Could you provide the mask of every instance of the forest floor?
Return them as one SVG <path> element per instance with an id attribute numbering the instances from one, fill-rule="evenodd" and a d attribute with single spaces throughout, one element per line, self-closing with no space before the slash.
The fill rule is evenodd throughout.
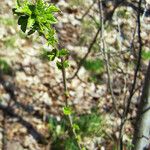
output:
<path id="1" fill-rule="evenodd" d="M 52 49 L 46 45 L 43 38 L 38 38 L 36 35 L 28 37 L 19 30 L 16 19 L 13 15 L 12 10 L 14 3 L 8 0 L 0 0 L 0 73 L 0 149 L 13 150 L 49 150 L 51 146 L 51 136 L 49 130 L 49 117 L 56 117 L 57 120 L 61 120 L 63 115 L 62 108 L 64 105 L 64 100 L 62 78 L 62 72 L 56 67 L 55 62 L 49 62 L 46 56 L 46 52 Z M 105 136 L 93 137 L 88 137 L 84 139 L 84 141 L 90 150 L 99 149 L 112 150 L 117 140 L 119 132 L 120 119 L 114 112 L 111 95 L 107 87 L 107 75 L 105 69 L 105 65 L 100 61 L 95 71 L 88 63 L 81 67 L 77 76 L 67 82 L 70 96 L 69 101 L 70 105 L 72 105 L 77 115 L 90 114 L 93 108 L 97 108 L 104 121 L 103 131 L 105 129 Z M 59 22 L 56 28 L 60 42 L 60 44 L 70 51 L 69 61 L 71 66 L 67 69 L 67 78 L 72 77 L 78 66 L 77 64 L 81 58 L 83 58 L 87 52 L 90 44 L 93 39 L 97 29 L 88 19 L 85 21 L 79 21 L 81 17 L 91 4 L 91 1 L 82 8 L 81 6 L 77 7 L 71 2 L 60 1 L 56 4 L 62 9 L 62 14 L 57 15 Z M 112 71 L 113 72 L 112 79 L 114 93 L 118 101 L 118 110 L 121 114 L 123 110 L 119 105 L 123 105 L 124 95 L 129 96 L 129 88 L 133 79 L 134 71 L 134 65 L 129 63 L 130 61 L 134 62 L 134 56 L 129 56 L 128 50 L 124 55 L 117 52 L 119 56 L 115 56 L 116 60 L 111 59 L 109 63 L 113 62 Z M 131 110 L 129 116 L 132 120 L 136 115 L 136 105 L 139 98 L 143 81 L 147 60 L 143 62 L 142 68 L 138 76 L 137 86 L 138 88 L 132 100 Z M 131 121 L 127 121 L 124 131 L 124 141 L 130 142 L 133 131 Z M 113 37 L 118 33 L 112 29 L 108 29 L 107 34 L 108 38 L 107 42 L 111 45 L 120 45 L 116 41 L 117 37 Z M 88 60 L 98 60 L 100 54 L 97 42 L 93 48 Z M 145 50 L 149 49 L 150 32 L 145 32 L 150 30 L 149 25 L 142 34 L 145 44 Z M 121 50 L 123 50 L 128 47 L 129 42 L 125 39 Z M 126 30 L 127 26 L 124 26 L 126 32 L 124 36 L 131 38 L 130 31 Z M 95 10 L 91 10 L 89 16 L 95 15 Z M 115 51 L 113 47 L 109 48 L 112 50 L 112 56 Z M 146 18 L 145 22 L 150 22 L 150 19 Z M 129 23 L 133 28 L 136 24 Z M 93 65 L 96 66 L 95 62 Z"/>

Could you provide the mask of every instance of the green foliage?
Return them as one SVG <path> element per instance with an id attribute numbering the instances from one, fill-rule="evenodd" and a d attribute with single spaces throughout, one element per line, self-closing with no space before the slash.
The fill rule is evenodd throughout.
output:
<path id="1" fill-rule="evenodd" d="M 143 50 L 142 53 L 142 58 L 145 60 L 150 60 L 150 51 L 147 51 Z"/>
<path id="2" fill-rule="evenodd" d="M 56 64 L 58 69 L 61 69 L 59 70 L 63 69 L 63 65 L 62 65 L 61 61 L 57 61 Z"/>
<path id="3" fill-rule="evenodd" d="M 18 16 L 18 25 L 20 25 L 22 31 L 25 33 L 27 32 L 27 35 L 32 35 L 35 31 L 39 33 L 39 36 L 43 36 L 47 41 L 47 44 L 52 46 L 53 50 L 49 52 L 43 53 L 44 55 L 43 56 L 47 58 L 51 61 L 55 60 L 56 56 L 58 59 L 56 63 L 58 68 L 59 69 L 63 69 L 68 67 L 69 65 L 68 61 L 66 59 L 62 59 L 62 57 L 66 57 L 69 53 L 66 49 L 57 50 L 57 42 L 55 34 L 55 30 L 53 29 L 52 25 L 57 23 L 57 19 L 54 17 L 55 12 L 59 12 L 58 8 L 52 4 L 50 5 L 44 2 L 44 0 L 38 0 L 34 3 L 27 0 L 23 0 L 22 3 L 18 0 L 17 0 L 16 4 L 16 8 L 13 9 L 13 13 Z M 61 125 L 57 125 L 57 120 L 50 119 L 49 122 L 49 128 L 51 133 L 52 131 L 52 138 L 54 141 L 54 143 L 62 137 L 60 136 L 66 133 L 67 133 L 68 140 L 64 140 L 64 149 L 66 150 L 71 149 L 75 150 L 78 149 L 77 138 L 79 139 L 80 136 L 73 136 L 70 138 L 71 135 L 69 133 L 71 132 L 68 130 L 72 128 L 72 126 L 70 121 L 69 119 L 70 124 L 68 126 L 68 121 L 64 121 L 67 123 L 62 122 Z M 73 113 L 70 107 L 67 106 L 63 108 L 63 112 L 66 116 L 71 117 L 69 116 Z M 74 132 L 80 128 L 75 123 L 72 130 Z M 57 147 L 53 148 L 56 149 L 59 144 L 53 144 Z M 59 149 L 61 149 L 61 144 L 58 148 Z"/>
<path id="4" fill-rule="evenodd" d="M 79 150 L 79 149 L 76 144 L 76 142 L 74 138 L 69 138 L 69 137 L 64 140 L 61 136 L 61 139 L 60 137 L 56 139 L 57 140 L 53 142 L 55 143 L 53 143 L 51 148 L 55 150 L 61 150 L 59 149 L 68 150 Z"/>
<path id="5" fill-rule="evenodd" d="M 63 63 L 59 61 L 56 62 L 56 64 L 59 70 L 60 68 L 60 70 L 64 67 L 65 68 L 69 67 L 69 64 L 67 60 L 63 61 Z"/>
<path id="6" fill-rule="evenodd" d="M 76 131 L 77 135 L 76 139 L 77 138 L 80 143 L 81 139 L 82 138 L 87 137 L 91 137 L 96 136 L 103 137 L 104 135 L 104 131 L 103 133 L 105 123 L 103 118 L 102 117 L 98 112 L 94 111 L 92 111 L 91 114 L 86 114 L 76 117 L 73 116 L 74 123 L 73 125 L 73 129 Z M 62 119 L 64 120 L 58 121 L 57 122 L 56 118 L 50 118 L 49 121 L 49 127 L 50 135 L 52 135 L 52 140 L 53 140 L 52 144 L 52 148 L 56 150 L 64 149 L 65 150 L 78 150 L 78 148 L 76 144 L 76 142 L 73 135 L 71 136 L 69 136 L 70 129 L 69 131 L 69 124 L 67 118 Z M 69 108 L 64 108 L 64 114 L 68 115 L 69 114 L 71 113 L 71 109 Z"/>
<path id="7" fill-rule="evenodd" d="M 99 113 L 95 112 L 90 113 L 92 114 L 88 114 L 80 116 L 75 122 L 80 128 L 80 132 L 81 136 L 86 137 L 99 136 L 103 137 L 101 136 L 104 136 L 103 128 L 104 124 L 104 118 L 102 118 L 102 117 Z"/>
<path id="8" fill-rule="evenodd" d="M 21 29 L 25 34 L 27 30 L 27 34 L 30 35 L 34 33 L 36 31 L 38 32 L 40 36 L 44 36 L 47 41 L 47 44 L 52 46 L 55 48 L 50 52 L 44 52 L 43 54 L 44 58 L 48 58 L 51 61 L 55 60 L 56 57 L 59 58 L 67 56 L 69 54 L 67 50 L 66 49 L 58 50 L 56 47 L 57 40 L 55 35 L 55 31 L 52 26 L 52 25 L 57 23 L 57 20 L 54 15 L 55 13 L 60 11 L 59 8 L 58 8 L 52 4 L 50 4 L 50 5 L 44 2 L 44 0 L 37 0 L 36 3 L 33 3 L 29 1 L 25 0 L 21 3 L 20 0 L 17 0 L 16 4 L 16 8 L 13 9 L 13 13 L 18 16 L 18 25 L 22 26 L 21 27 Z M 66 68 L 69 67 L 68 61 L 67 60 L 63 61 L 63 64 L 60 60 L 56 62 L 58 69 Z"/>
<path id="9" fill-rule="evenodd" d="M 42 0 L 36 0 L 38 1 L 34 4 L 29 1 L 25 0 L 24 0 L 22 4 L 21 5 L 19 0 L 17 0 L 16 8 L 13 9 L 13 13 L 17 15 L 19 17 L 18 21 L 18 25 L 20 25 L 23 32 L 26 32 L 28 29 L 28 35 L 30 35 L 34 33 L 36 31 L 41 35 L 45 37 L 49 45 L 55 46 L 55 45 L 57 41 L 55 37 L 55 31 L 52 27 L 52 25 L 57 23 L 57 19 L 55 18 L 54 13 L 59 11 L 59 9 L 55 6 L 53 4 L 49 5 Z"/>
<path id="10" fill-rule="evenodd" d="M 1 59 L 0 60 L 0 69 L 6 74 L 10 74 L 11 72 L 11 68 L 7 62 L 5 60 Z"/>
<path id="11" fill-rule="evenodd" d="M 69 55 L 69 51 L 67 49 L 63 49 L 59 51 L 58 56 L 61 57 L 68 56 Z"/>
<path id="12" fill-rule="evenodd" d="M 60 136 L 65 134 L 66 127 L 66 123 L 64 119 L 64 121 L 60 121 L 60 122 L 55 119 L 57 118 L 53 118 L 51 116 L 49 119 L 49 130 L 52 136 L 52 139 L 55 141 L 59 136 L 60 138 Z"/>
<path id="13" fill-rule="evenodd" d="M 61 49 L 61 50 L 53 49 L 48 55 L 50 61 L 52 61 L 57 57 L 59 58 L 67 56 L 69 53 L 68 50 L 65 49 Z M 64 66 L 67 67 L 68 65 L 66 64 L 67 62 L 64 62 Z M 59 64 L 59 62 L 58 63 L 59 68 L 62 68 L 61 64 Z M 60 62 L 61 63 L 61 62 Z"/>
<path id="14" fill-rule="evenodd" d="M 73 139 L 69 138 L 65 141 L 64 146 L 65 144 L 65 150 L 79 150 L 79 148 L 77 147 L 75 139 L 71 138 Z"/>
<path id="15" fill-rule="evenodd" d="M 97 73 L 101 73 L 104 69 L 104 62 L 100 59 L 96 59 L 94 60 L 86 60 L 83 65 L 85 68 L 86 69 L 92 72 Z"/>
<path id="16" fill-rule="evenodd" d="M 49 60 L 48 54 L 49 56 L 50 52 L 51 51 L 46 50 L 48 49 L 42 48 L 41 47 L 39 58 L 40 56 L 40 59 L 47 61 Z"/>
<path id="17" fill-rule="evenodd" d="M 135 147 L 134 146 L 132 143 L 132 139 L 131 141 L 128 141 L 126 145 L 127 149 L 130 150 Z"/>
<path id="18" fill-rule="evenodd" d="M 89 81 L 97 83 L 100 83 L 101 82 L 100 78 L 102 73 L 104 72 L 104 61 L 100 59 L 91 60 L 93 59 L 89 60 L 85 60 L 84 64 L 83 62 L 83 66 L 84 66 L 86 70 L 88 70 L 90 74 Z"/>
<path id="19" fill-rule="evenodd" d="M 50 53 L 49 51 L 48 57 L 50 61 L 53 61 L 58 55 L 58 50 L 57 49 L 53 49 Z"/>
<path id="20" fill-rule="evenodd" d="M 73 124 L 73 129 L 77 131 L 81 130 L 80 129 L 80 128 L 77 124 Z"/>
<path id="21" fill-rule="evenodd" d="M 72 114 L 72 110 L 71 107 L 67 107 L 67 106 L 63 108 L 63 111 L 64 115 L 71 115 Z"/>

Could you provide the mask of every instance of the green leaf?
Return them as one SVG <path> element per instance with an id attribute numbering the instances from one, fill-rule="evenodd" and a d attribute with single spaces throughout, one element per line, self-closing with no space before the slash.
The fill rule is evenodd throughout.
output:
<path id="1" fill-rule="evenodd" d="M 63 49 L 59 51 L 59 57 L 67 56 L 69 53 L 70 52 L 66 49 Z"/>
<path id="2" fill-rule="evenodd" d="M 63 64 L 62 66 L 62 62 L 57 61 L 56 64 L 59 70 L 60 68 L 60 70 L 64 67 L 65 68 L 69 67 L 69 64 L 67 60 L 66 59 L 63 63 Z"/>
<path id="3" fill-rule="evenodd" d="M 53 49 L 49 54 L 48 57 L 50 61 L 52 61 L 56 58 L 58 54 L 58 50 L 57 49 Z"/>
<path id="4" fill-rule="evenodd" d="M 68 68 L 69 66 L 69 62 L 67 60 L 63 62 L 63 64 L 64 68 Z"/>
<path id="5" fill-rule="evenodd" d="M 76 138 L 78 142 L 81 142 L 81 136 L 79 135 L 77 135 Z"/>
<path id="6" fill-rule="evenodd" d="M 28 6 L 32 13 L 34 14 L 36 12 L 34 12 L 36 8 L 36 6 L 31 4 L 28 5 Z"/>
<path id="7" fill-rule="evenodd" d="M 55 18 L 53 14 L 46 14 L 44 19 L 46 19 L 44 21 L 49 23 L 52 24 L 56 24 L 57 23 L 57 19 Z"/>
<path id="8" fill-rule="evenodd" d="M 92 72 L 93 73 L 101 73 L 104 69 L 104 64 L 103 60 L 99 59 L 93 59 L 95 60 L 89 59 L 91 60 L 86 59 L 88 60 L 84 61 L 83 65 L 85 68 L 86 69 Z"/>
<path id="9" fill-rule="evenodd" d="M 29 7 L 29 4 L 27 3 L 25 4 L 23 4 L 23 6 L 16 9 L 16 12 L 25 14 L 26 15 L 31 15 L 32 13 L 32 12 Z"/>
<path id="10" fill-rule="evenodd" d="M 53 5 L 49 5 L 49 4 L 44 2 L 44 0 L 36 0 L 36 3 L 33 3 L 33 1 L 23 0 L 17 0 L 17 2 L 16 7 L 12 9 L 13 13 L 17 15 L 19 17 L 18 22 L 19 25 L 21 25 L 21 29 L 23 32 L 27 32 L 25 31 L 28 30 L 28 33 L 26 34 L 30 35 L 34 33 L 36 31 L 38 32 L 40 36 L 44 36 L 46 38 L 48 45 L 53 45 L 51 46 L 55 47 L 57 40 L 55 36 L 55 31 L 52 27 L 52 24 L 56 24 L 57 23 L 57 19 L 55 18 L 54 13 L 60 11 L 58 10 L 60 9 Z M 56 57 L 52 56 L 50 56 L 50 60 L 51 58 L 52 60 Z"/>
<path id="11" fill-rule="evenodd" d="M 32 29 L 26 34 L 30 35 L 34 33 L 35 31 L 36 30 Z"/>
<path id="12" fill-rule="evenodd" d="M 60 10 L 60 9 L 52 4 L 52 5 L 49 6 L 47 10 L 47 13 L 52 13 L 61 11 Z"/>
<path id="13" fill-rule="evenodd" d="M 20 16 L 18 20 L 18 25 L 21 25 L 21 29 L 23 32 L 27 32 L 26 31 L 28 20 L 28 16 L 26 15 L 24 16 Z"/>
<path id="14" fill-rule="evenodd" d="M 58 61 L 56 62 L 57 68 L 61 70 L 63 67 L 61 62 Z"/>
<path id="15" fill-rule="evenodd" d="M 37 0 L 37 5 L 39 6 L 43 6 L 44 4 L 44 0 Z"/>
<path id="16" fill-rule="evenodd" d="M 66 115 L 71 115 L 72 114 L 72 110 L 71 107 L 66 106 L 66 107 L 63 108 L 63 113 Z"/>
<path id="17" fill-rule="evenodd" d="M 20 7 L 21 6 L 20 1 L 21 0 L 17 0 L 17 7 Z"/>
<path id="18" fill-rule="evenodd" d="M 28 21 L 27 27 L 30 28 L 34 25 L 35 21 L 35 19 L 33 19 L 30 17 L 29 16 Z"/>
<path id="19" fill-rule="evenodd" d="M 77 124 L 73 124 L 73 128 L 74 130 L 78 130 L 79 132 L 80 129 L 78 125 Z"/>

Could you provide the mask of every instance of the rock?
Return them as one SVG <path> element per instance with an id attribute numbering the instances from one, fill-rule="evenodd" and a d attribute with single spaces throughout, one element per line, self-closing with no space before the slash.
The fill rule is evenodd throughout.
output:
<path id="1" fill-rule="evenodd" d="M 23 127 L 24 128 L 20 128 L 19 131 L 21 133 L 26 134 L 27 132 L 27 128 Z"/>
<path id="2" fill-rule="evenodd" d="M 30 150 L 40 150 L 40 149 L 37 144 L 35 139 L 30 135 L 28 136 L 26 136 L 23 144 L 24 146 L 25 147 Z M 18 149 L 17 148 L 17 150 L 18 150 Z"/>
<path id="3" fill-rule="evenodd" d="M 13 141 L 12 142 L 8 142 L 7 145 L 7 150 L 24 150 L 24 149 L 19 142 Z"/>
<path id="4" fill-rule="evenodd" d="M 60 7 L 64 7 L 64 8 L 69 6 L 68 3 L 63 0 L 61 0 L 56 4 Z"/>
<path id="5" fill-rule="evenodd" d="M 52 104 L 52 100 L 46 92 L 44 93 L 42 92 L 40 100 L 42 102 L 48 106 L 51 106 Z"/>

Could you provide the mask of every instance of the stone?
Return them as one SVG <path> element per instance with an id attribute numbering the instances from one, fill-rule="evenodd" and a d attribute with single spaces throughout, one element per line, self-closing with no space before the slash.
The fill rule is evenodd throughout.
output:
<path id="1" fill-rule="evenodd" d="M 24 150 L 24 149 L 19 142 L 13 141 L 12 142 L 8 142 L 7 145 L 7 150 Z"/>
<path id="2" fill-rule="evenodd" d="M 52 100 L 49 96 L 48 93 L 44 92 L 46 93 L 42 93 L 40 100 L 42 102 L 48 106 L 51 106 L 52 104 Z"/>

